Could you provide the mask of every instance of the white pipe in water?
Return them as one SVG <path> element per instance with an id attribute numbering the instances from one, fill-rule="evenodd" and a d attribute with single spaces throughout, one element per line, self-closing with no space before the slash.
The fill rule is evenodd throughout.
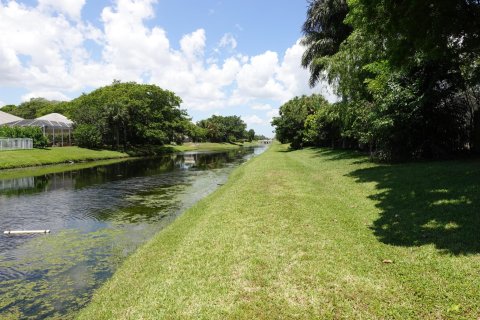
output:
<path id="1" fill-rule="evenodd" d="M 4 231 L 4 234 L 22 234 L 39 233 L 50 233 L 50 230 L 15 230 L 7 230 L 9 231 Z"/>

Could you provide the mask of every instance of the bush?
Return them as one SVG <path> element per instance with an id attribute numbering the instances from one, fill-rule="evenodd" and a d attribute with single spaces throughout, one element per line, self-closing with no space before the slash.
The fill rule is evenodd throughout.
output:
<path id="1" fill-rule="evenodd" d="M 31 138 L 33 141 L 33 148 L 45 148 L 49 142 L 47 138 L 43 134 L 43 130 L 39 127 L 22 127 L 14 126 L 16 127 L 0 126 L 0 137 L 9 138 Z"/>
<path id="2" fill-rule="evenodd" d="M 102 136 L 100 132 L 96 126 L 87 124 L 83 124 L 77 126 L 74 131 L 73 134 L 76 144 L 80 147 L 90 148 L 92 149 L 99 148 L 102 144 Z"/>

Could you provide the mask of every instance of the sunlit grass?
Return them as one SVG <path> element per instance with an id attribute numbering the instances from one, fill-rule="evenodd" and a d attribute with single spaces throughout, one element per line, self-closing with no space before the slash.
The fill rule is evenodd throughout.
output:
<path id="1" fill-rule="evenodd" d="M 129 161 L 129 158 L 118 158 L 116 159 L 112 159 L 102 160 L 87 162 L 81 162 L 70 164 L 59 164 L 31 167 L 21 168 L 5 169 L 0 172 L 0 179 L 15 179 L 25 177 L 31 177 L 62 172 L 74 171 L 97 166 L 104 165 L 108 165 L 125 161 Z"/>
<path id="2" fill-rule="evenodd" d="M 92 302 L 80 315 L 80 319 L 150 319 L 173 318 L 210 319 L 240 318 L 245 319 L 475 319 L 480 315 L 480 240 L 478 234 L 480 223 L 480 167 L 478 161 L 462 161 L 384 166 L 369 163 L 363 156 L 351 153 L 315 149 L 287 152 L 286 146 L 274 145 L 271 149 L 234 171 L 227 184 L 188 211 L 127 260 L 111 280 L 97 292 Z"/>
<path id="3" fill-rule="evenodd" d="M 245 147 L 256 146 L 257 144 L 256 142 L 234 143 L 211 143 L 207 142 L 197 143 L 189 142 L 181 145 L 171 146 L 175 151 L 179 152 L 199 150 L 212 151 L 218 151 L 235 149 L 241 147 Z"/>
<path id="4" fill-rule="evenodd" d="M 59 164 L 69 162 L 76 162 L 113 159 L 128 157 L 129 155 L 121 152 L 106 150 L 93 150 L 76 147 L 58 147 L 56 148 L 38 149 L 26 150 L 4 151 L 0 152 L 0 169 L 5 169 L 29 167 L 54 164 Z M 242 147 L 254 146 L 257 144 L 248 142 L 243 144 L 221 143 L 186 143 L 182 145 L 175 145 L 158 146 L 155 153 L 148 152 L 144 155 L 161 155 L 171 153 L 200 150 L 201 151 L 222 151 L 236 149 Z M 154 147 L 145 147 L 149 150 Z M 141 156 L 142 152 L 137 155 Z"/>
<path id="5" fill-rule="evenodd" d="M 98 160 L 127 157 L 128 155 L 120 152 L 105 150 L 93 150 L 76 147 L 57 147 L 55 148 L 26 150 L 4 151 L 0 152 L 0 169 L 37 166 L 44 165 L 62 163 L 73 161 L 73 162 Z"/>

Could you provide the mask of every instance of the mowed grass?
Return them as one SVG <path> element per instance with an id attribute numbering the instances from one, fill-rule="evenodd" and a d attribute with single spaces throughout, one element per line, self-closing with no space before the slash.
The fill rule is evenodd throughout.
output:
<path id="1" fill-rule="evenodd" d="M 59 164 L 69 162 L 80 162 L 101 160 L 110 159 L 116 159 L 129 157 L 128 153 L 106 150 L 94 150 L 76 147 L 59 147 L 55 148 L 39 149 L 26 150 L 4 151 L 0 151 L 0 169 L 6 169 L 30 167 L 55 164 Z M 182 145 L 176 145 L 154 146 L 157 150 L 157 156 L 173 153 L 189 151 L 226 151 L 243 147 L 251 147 L 257 145 L 255 142 L 251 143 L 247 142 L 238 144 L 228 143 L 186 143 Z"/>
<path id="2" fill-rule="evenodd" d="M 128 155 L 120 152 L 105 150 L 93 150 L 76 147 L 55 147 L 57 148 L 38 149 L 26 150 L 4 151 L 0 151 L 0 169 L 37 166 L 61 163 L 72 161 L 76 162 L 81 161 L 88 161 L 108 159 L 128 157 Z"/>
<path id="3" fill-rule="evenodd" d="M 211 143 L 207 142 L 197 143 L 190 142 L 180 145 L 170 146 L 175 152 L 196 151 L 219 151 L 236 149 L 240 147 L 252 147 L 257 145 L 257 142 L 234 143 Z"/>
<path id="4" fill-rule="evenodd" d="M 26 177 L 32 177 L 63 172 L 75 171 L 93 167 L 100 166 L 108 165 L 118 163 L 130 160 L 132 158 L 118 158 L 116 159 L 99 160 L 97 161 L 82 162 L 71 164 L 60 164 L 41 166 L 23 168 L 5 169 L 0 172 L 0 180 L 7 179 L 16 179 Z"/>
<path id="5" fill-rule="evenodd" d="M 95 295 L 91 304 L 79 314 L 80 319 L 307 319 L 478 319 L 480 312 L 480 161 L 459 161 L 397 165 L 375 165 L 355 153 L 314 149 L 288 152 L 286 146 L 274 145 L 268 151 L 235 170 L 227 184 L 189 210 L 129 258 L 114 276 Z"/>

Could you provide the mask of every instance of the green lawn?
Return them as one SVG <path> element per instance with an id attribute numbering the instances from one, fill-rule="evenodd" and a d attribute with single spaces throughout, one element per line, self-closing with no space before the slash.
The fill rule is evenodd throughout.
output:
<path id="1" fill-rule="evenodd" d="M 71 164 L 58 164 L 52 165 L 21 168 L 5 169 L 0 171 L 0 180 L 5 179 L 16 179 L 24 177 L 32 177 L 56 173 L 80 170 L 97 166 L 108 165 L 117 163 L 127 161 L 132 158 L 119 158 L 115 159 L 111 159 L 94 161 L 82 162 Z"/>
<path id="2" fill-rule="evenodd" d="M 52 164 L 63 163 L 71 161 L 77 162 L 80 161 L 87 161 L 107 159 L 126 157 L 128 156 L 127 154 L 114 151 L 102 150 L 93 150 L 76 147 L 55 147 L 57 148 L 24 150 L 6 151 L 0 152 L 0 169 L 16 168 L 21 167 L 27 167 Z"/>
<path id="3" fill-rule="evenodd" d="M 57 147 L 58 148 L 24 150 L 6 151 L 0 152 L 0 169 L 20 168 L 63 163 L 72 161 L 75 162 L 124 158 L 130 155 L 120 152 L 105 150 L 93 150 L 76 147 Z M 171 145 L 161 146 L 148 146 L 142 147 L 131 154 L 141 156 L 143 155 L 148 156 L 156 155 L 160 156 L 165 154 L 172 153 L 190 151 L 220 151 L 229 150 L 237 148 L 254 146 L 257 144 L 248 142 L 242 144 L 220 143 L 186 143 L 182 145 L 175 146 Z M 144 152 L 138 152 L 144 149 L 147 150 Z"/>
<path id="4" fill-rule="evenodd" d="M 480 161 L 459 161 L 397 165 L 377 165 L 370 163 L 362 156 L 347 152 L 314 149 L 290 152 L 283 145 L 274 145 L 267 152 L 235 170 L 227 184 L 189 210 L 128 259 L 111 280 L 96 293 L 91 304 L 81 312 L 79 319 L 223 319 L 227 318 L 256 319 L 478 319 L 480 310 Z"/>
<path id="5" fill-rule="evenodd" d="M 244 144 L 240 143 L 236 144 L 230 143 L 185 143 L 182 145 L 172 147 L 176 150 L 174 151 L 179 151 L 183 152 L 186 151 L 201 150 L 216 151 L 229 150 L 241 147 L 248 147 L 258 145 L 254 142 L 245 142 Z"/>

